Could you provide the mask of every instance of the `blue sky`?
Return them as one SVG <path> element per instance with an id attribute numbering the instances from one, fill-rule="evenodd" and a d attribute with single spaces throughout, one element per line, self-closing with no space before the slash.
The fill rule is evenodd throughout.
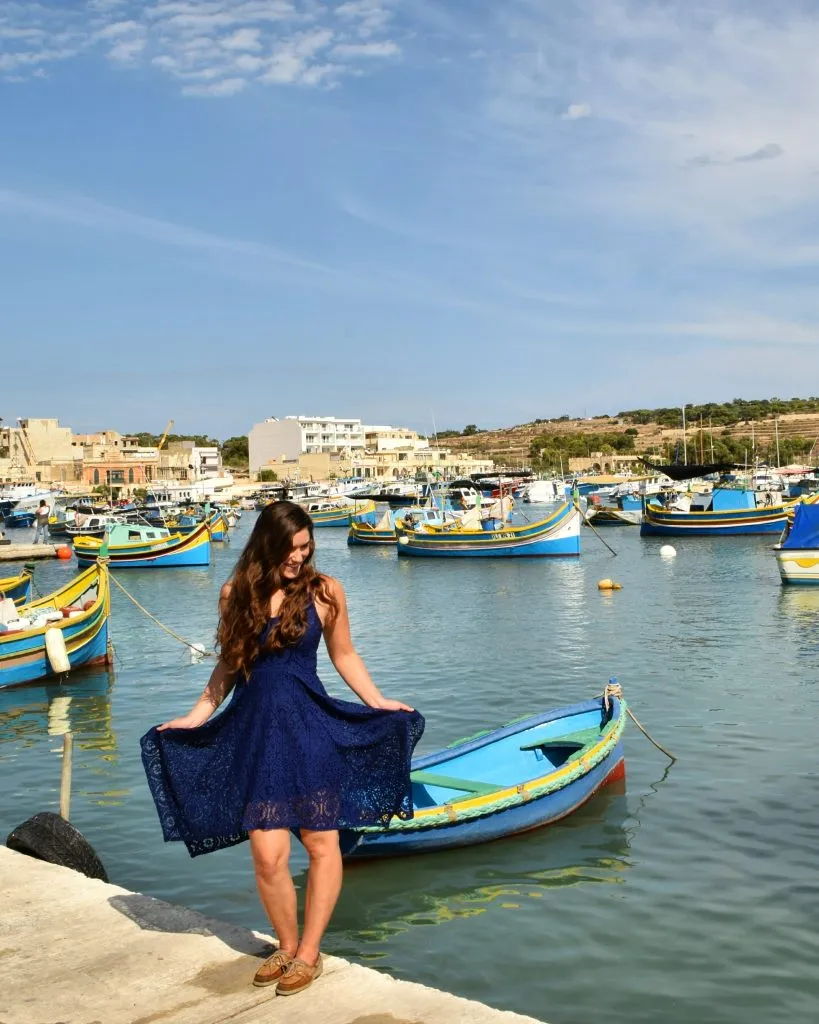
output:
<path id="1" fill-rule="evenodd" d="M 646 405 L 817 393 L 819 218 L 819 5 L 813 2 L 594 0 L 104 0 L 32 3 L 0 1 L 0 416 L 57 416 L 75 429 L 160 430 L 171 416 L 178 431 L 230 436 L 271 414 L 351 415 L 420 428 L 506 425 L 546 416 L 595 414 Z"/>

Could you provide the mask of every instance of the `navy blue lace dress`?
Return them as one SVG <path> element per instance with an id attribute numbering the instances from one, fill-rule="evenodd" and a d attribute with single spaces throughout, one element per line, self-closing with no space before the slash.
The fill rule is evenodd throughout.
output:
<path id="1" fill-rule="evenodd" d="M 298 644 L 279 652 L 260 655 L 247 682 L 237 681 L 227 707 L 201 727 L 189 729 L 150 730 L 141 740 L 143 762 L 166 841 L 182 840 L 192 857 L 240 843 L 252 829 L 305 828 L 311 830 L 354 829 L 388 823 L 393 816 L 406 819 L 412 816 L 410 765 L 413 750 L 424 729 L 424 718 L 417 712 L 384 711 L 329 697 L 317 674 L 317 651 L 323 630 L 314 605 L 309 606 L 307 630 Z"/>

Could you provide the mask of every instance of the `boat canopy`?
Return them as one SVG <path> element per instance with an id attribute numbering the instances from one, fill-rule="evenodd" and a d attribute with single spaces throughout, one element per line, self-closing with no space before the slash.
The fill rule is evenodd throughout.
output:
<path id="1" fill-rule="evenodd" d="M 755 493 L 749 490 L 726 488 L 714 488 L 712 495 L 712 503 L 711 507 L 713 511 L 731 511 L 745 509 L 752 509 L 756 507 Z"/>
<path id="2" fill-rule="evenodd" d="M 652 463 L 644 458 L 640 458 L 641 462 L 656 472 L 664 474 L 675 481 L 681 481 L 700 478 L 716 473 L 723 474 L 733 469 L 743 468 L 733 463 L 720 462 L 709 464 L 667 464 L 661 465 Z"/>
<path id="3" fill-rule="evenodd" d="M 780 546 L 784 549 L 808 549 L 819 548 L 819 505 L 813 504 L 809 505 L 799 504 L 795 507 L 794 521 L 786 538 Z"/>

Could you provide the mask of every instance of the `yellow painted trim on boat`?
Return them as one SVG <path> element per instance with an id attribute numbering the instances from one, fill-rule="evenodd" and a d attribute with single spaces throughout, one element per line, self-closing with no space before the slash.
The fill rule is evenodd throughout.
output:
<path id="1" fill-rule="evenodd" d="M 512 796 L 528 794 L 542 786 L 547 779 L 551 782 L 555 782 L 574 773 L 579 763 L 583 768 L 608 746 L 614 747 L 622 731 L 616 727 L 599 741 L 578 759 L 568 763 L 554 771 L 523 784 L 517 783 L 488 794 L 458 801 L 458 810 L 477 809 L 487 807 Z M 416 809 L 413 815 L 414 820 L 441 815 L 441 809 L 447 804 L 440 804 L 427 808 Z"/>

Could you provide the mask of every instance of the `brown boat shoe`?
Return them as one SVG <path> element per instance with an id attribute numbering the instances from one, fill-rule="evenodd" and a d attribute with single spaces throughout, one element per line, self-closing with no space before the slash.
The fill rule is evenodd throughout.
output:
<path id="1" fill-rule="evenodd" d="M 263 963 L 254 976 L 253 985 L 259 987 L 264 987 L 278 982 L 282 977 L 286 967 L 293 959 L 294 955 L 278 949 L 269 957 Z"/>
<path id="2" fill-rule="evenodd" d="M 302 991 L 308 987 L 321 975 L 323 968 L 323 961 L 320 953 L 314 966 L 299 958 L 293 958 L 285 965 L 282 977 L 276 989 L 277 995 L 291 995 Z"/>

